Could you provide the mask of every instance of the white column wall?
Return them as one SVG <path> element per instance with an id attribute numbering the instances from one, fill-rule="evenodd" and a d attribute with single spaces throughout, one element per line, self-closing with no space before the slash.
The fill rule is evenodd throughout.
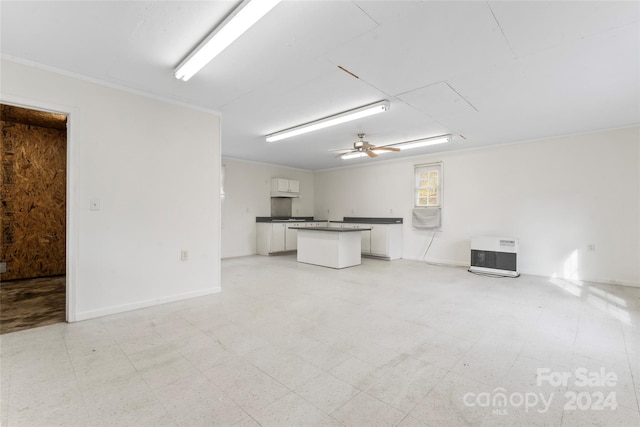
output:
<path id="1" fill-rule="evenodd" d="M 69 113 L 68 168 L 68 252 L 69 320 L 79 320 L 220 291 L 220 208 L 219 185 L 220 159 L 220 119 L 218 115 L 168 103 L 48 71 L 2 60 L 1 101 L 38 109 L 47 108 Z M 100 210 L 92 212 L 89 208 L 91 199 L 100 199 Z M 189 261 L 180 261 L 181 250 L 188 250 Z"/>

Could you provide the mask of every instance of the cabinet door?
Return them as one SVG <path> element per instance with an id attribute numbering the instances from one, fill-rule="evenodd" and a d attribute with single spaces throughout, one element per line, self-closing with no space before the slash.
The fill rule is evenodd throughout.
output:
<path id="1" fill-rule="evenodd" d="M 272 229 L 273 225 L 270 223 L 257 223 L 257 253 L 260 255 L 268 255 L 270 251 L 271 240 L 272 236 Z"/>
<path id="2" fill-rule="evenodd" d="M 288 192 L 289 190 L 289 180 L 280 178 L 278 178 L 276 179 L 277 183 L 277 191 L 280 192 Z"/>
<path id="3" fill-rule="evenodd" d="M 299 191 L 299 181 L 295 180 L 289 180 L 288 183 L 288 190 L 289 192 L 298 193 Z"/>
<path id="4" fill-rule="evenodd" d="M 371 227 L 372 228 L 370 238 L 370 251 L 372 255 L 387 256 L 387 226 L 379 224 L 372 224 Z"/>
<path id="5" fill-rule="evenodd" d="M 361 231 L 361 253 L 364 254 L 370 254 L 371 252 L 371 230 L 363 230 L 365 231 Z M 369 228 L 372 226 L 364 224 L 360 227 L 363 228 Z"/>
<path id="6" fill-rule="evenodd" d="M 285 250 L 288 251 L 297 249 L 297 230 L 288 227 L 299 227 L 303 225 L 299 223 L 292 223 L 290 224 L 286 224 L 287 228 L 285 234 Z"/>
<path id="7" fill-rule="evenodd" d="M 272 253 L 277 252 L 281 252 L 285 250 L 285 233 L 287 224 L 283 223 L 273 223 L 272 226 L 272 230 L 271 245 L 270 252 Z"/>

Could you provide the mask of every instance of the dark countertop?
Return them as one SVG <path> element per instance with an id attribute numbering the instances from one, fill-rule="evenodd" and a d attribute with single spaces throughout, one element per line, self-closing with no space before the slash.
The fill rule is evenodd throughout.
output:
<path id="1" fill-rule="evenodd" d="M 328 227 L 289 227 L 289 229 L 303 230 L 310 231 L 314 231 L 337 232 L 357 232 L 361 231 L 372 230 L 369 228 L 364 228 L 354 229 L 350 228 Z"/>
<path id="2" fill-rule="evenodd" d="M 396 218 L 374 217 L 344 217 L 342 221 L 329 221 L 335 223 L 359 223 L 382 224 L 403 224 L 403 218 Z"/>
<path id="3" fill-rule="evenodd" d="M 264 223 L 285 222 L 326 222 L 326 220 L 317 220 L 312 217 L 256 217 L 256 223 Z"/>

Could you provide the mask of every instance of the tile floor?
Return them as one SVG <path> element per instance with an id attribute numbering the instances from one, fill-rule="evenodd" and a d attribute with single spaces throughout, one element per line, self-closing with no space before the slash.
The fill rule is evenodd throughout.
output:
<path id="1" fill-rule="evenodd" d="M 459 268 L 438 267 L 407 260 L 389 262 L 365 259 L 363 265 L 339 271 L 297 263 L 294 256 L 253 257 L 223 260 L 223 293 L 72 324 L 61 323 L 0 336 L 1 401 L 0 421 L 3 426 L 215 426 L 344 426 L 516 426 L 554 425 L 561 426 L 640 426 L 640 289 L 572 282 L 529 276 L 512 279 L 480 277 Z"/>

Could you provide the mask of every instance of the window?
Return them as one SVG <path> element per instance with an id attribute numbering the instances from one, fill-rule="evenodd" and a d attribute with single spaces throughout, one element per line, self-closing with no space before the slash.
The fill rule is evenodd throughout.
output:
<path id="1" fill-rule="evenodd" d="M 442 173 L 442 162 L 428 164 L 416 165 L 414 171 L 414 196 L 412 218 L 412 227 L 415 229 L 440 229 L 441 225 L 442 189 L 443 176 Z"/>
<path id="2" fill-rule="evenodd" d="M 419 165 L 415 165 L 414 207 L 418 208 L 423 207 L 440 207 L 442 202 L 442 162 L 429 164 Z"/>

